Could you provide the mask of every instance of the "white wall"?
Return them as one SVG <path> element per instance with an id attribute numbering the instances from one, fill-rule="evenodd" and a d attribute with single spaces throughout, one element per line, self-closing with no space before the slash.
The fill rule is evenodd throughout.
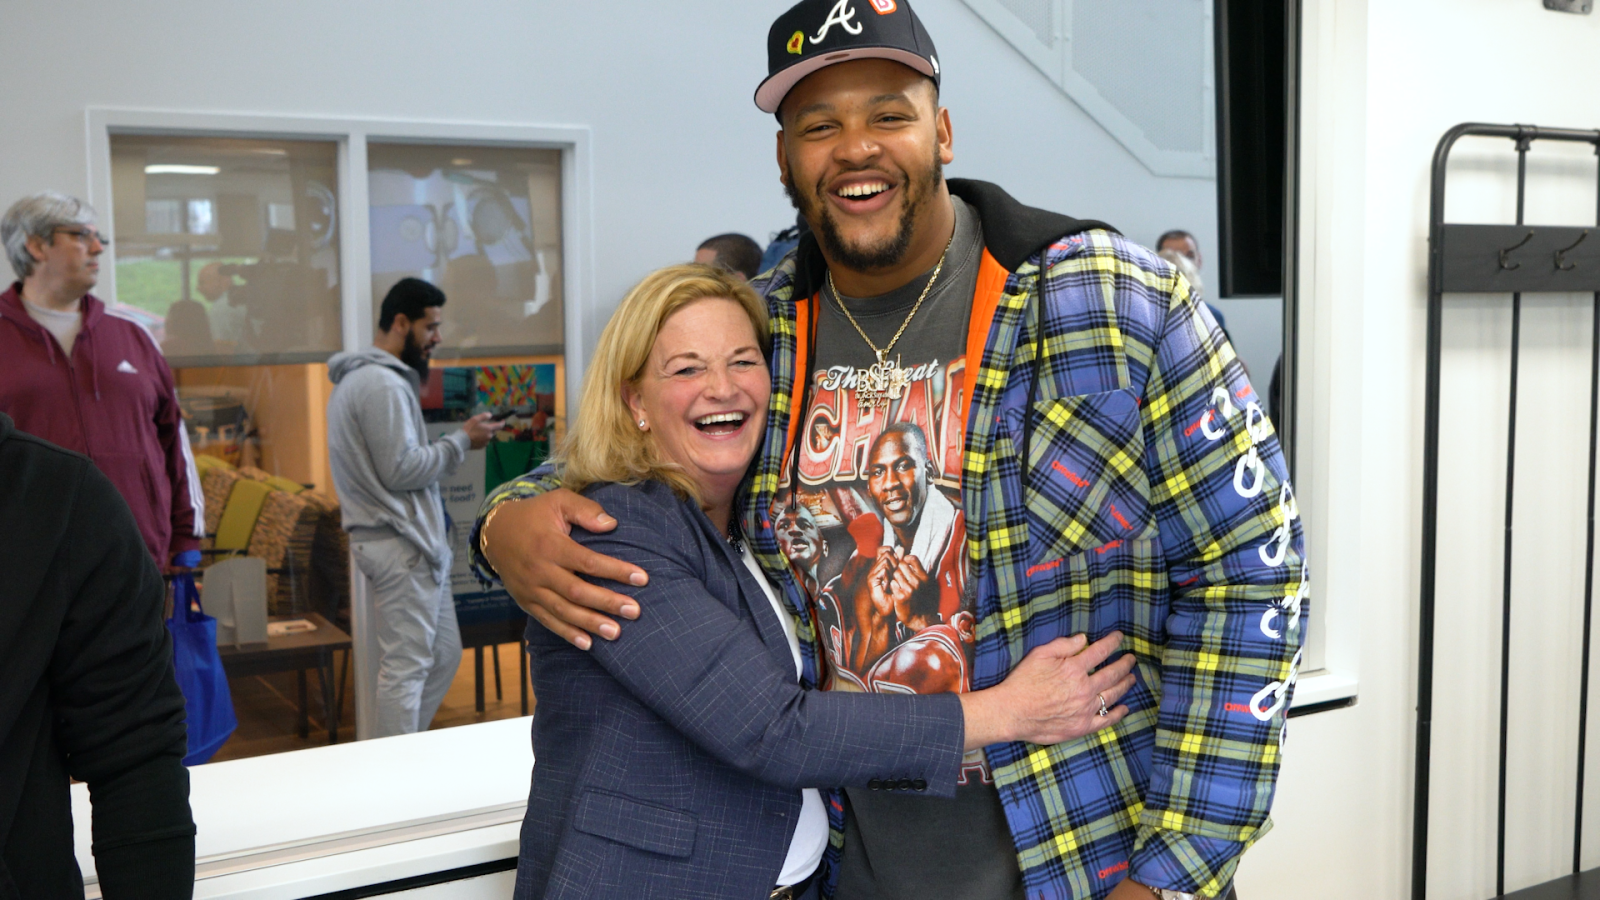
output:
<path id="1" fill-rule="evenodd" d="M 0 205 L 47 186 L 83 195 L 87 188 L 84 109 L 91 106 L 592 127 L 594 283 L 587 333 L 593 336 L 630 283 L 654 267 L 688 258 L 701 238 L 726 230 L 741 230 L 762 241 L 794 220 L 773 163 L 775 121 L 756 110 L 750 97 L 765 71 L 765 29 L 788 2 L 734 3 L 718 0 L 588 3 L 498 0 L 444 5 L 413 2 L 211 2 L 147 0 L 137 4 L 7 4 L 0 20 L 0 54 L 8 73 L 1 93 Z M 1186 227 L 1214 246 L 1215 188 L 1210 180 L 1156 178 L 1134 159 L 957 0 L 924 0 L 918 8 L 939 45 L 958 144 L 950 175 L 996 179 L 1025 201 L 1087 218 L 1103 218 L 1146 243 L 1168 227 Z"/>
<path id="2" fill-rule="evenodd" d="M 1360 671 L 1360 705 L 1293 721 L 1272 831 L 1247 857 L 1238 881 L 1244 897 L 1397 898 L 1409 895 L 1421 474 L 1428 170 L 1435 143 L 1446 129 L 1464 121 L 1600 127 L 1600 95 L 1577 83 L 1592 78 L 1600 48 L 1600 18 L 1549 13 L 1531 0 L 1313 0 L 1307 4 L 1306 257 L 1307 441 L 1311 477 L 1302 476 L 1301 500 L 1313 529 L 1314 626 L 1337 631 L 1329 652 Z M 1563 875 L 1570 860 L 1577 631 L 1581 564 L 1589 321 L 1586 297 L 1529 298 L 1525 307 L 1518 480 L 1517 616 L 1512 629 L 1515 673 L 1507 890 Z M 1501 515 L 1509 332 L 1508 297 L 1447 299 L 1438 649 L 1430 897 L 1453 900 L 1493 896 Z M 1557 224 L 1594 221 L 1594 156 L 1536 146 L 1531 177 L 1529 220 Z M 1511 222 L 1509 145 L 1462 144 L 1452 167 L 1451 219 Z M 1600 865 L 1600 841 L 1589 839 L 1584 865 Z"/>
<path id="3" fill-rule="evenodd" d="M 1213 178 L 1157 178 L 959 0 L 921 0 L 915 5 L 937 45 L 943 70 L 942 100 L 952 113 L 957 161 L 947 170 L 949 175 L 997 181 L 1023 202 L 1080 217 L 1105 220 L 1134 240 L 1149 245 L 1164 231 L 1178 227 L 1193 232 L 1208 255 L 1216 248 L 1216 186 Z M 768 8 L 788 6 L 782 1 Z"/>

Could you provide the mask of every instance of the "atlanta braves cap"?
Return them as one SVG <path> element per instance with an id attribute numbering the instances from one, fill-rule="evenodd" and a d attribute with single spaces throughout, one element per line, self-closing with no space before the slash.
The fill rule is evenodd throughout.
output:
<path id="1" fill-rule="evenodd" d="M 763 112 L 776 113 L 784 97 L 799 81 L 820 68 L 853 59 L 882 58 L 899 62 L 939 82 L 940 68 L 932 40 L 906 0 L 801 0 L 778 18 L 771 27 L 768 38 L 769 74 L 756 90 L 755 103 Z"/>

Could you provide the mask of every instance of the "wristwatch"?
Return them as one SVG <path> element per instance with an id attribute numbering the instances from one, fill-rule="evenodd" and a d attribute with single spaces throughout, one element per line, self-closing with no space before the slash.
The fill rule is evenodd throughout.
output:
<path id="1" fill-rule="evenodd" d="M 1200 900 L 1197 894 L 1161 888 L 1157 888 L 1149 885 L 1142 885 L 1152 891 L 1155 896 L 1161 900 Z"/>

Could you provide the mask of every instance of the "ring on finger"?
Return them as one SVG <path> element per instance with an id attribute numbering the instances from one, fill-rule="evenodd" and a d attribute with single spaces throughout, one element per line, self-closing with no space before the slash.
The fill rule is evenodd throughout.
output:
<path id="1" fill-rule="evenodd" d="M 1097 694 L 1097 698 L 1099 705 L 1099 710 L 1096 716 L 1103 717 L 1109 716 L 1110 710 L 1104 697 L 1103 694 Z"/>

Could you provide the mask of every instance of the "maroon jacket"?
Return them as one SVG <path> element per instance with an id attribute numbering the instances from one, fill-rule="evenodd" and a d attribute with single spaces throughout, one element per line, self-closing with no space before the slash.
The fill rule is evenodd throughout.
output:
<path id="1" fill-rule="evenodd" d="M 69 361 L 54 337 L 29 316 L 20 299 L 20 283 L 15 283 L 0 296 L 0 410 L 13 418 L 17 429 L 89 457 L 119 491 L 131 509 L 145 543 L 159 565 L 169 565 L 174 554 L 199 547 L 197 529 L 204 529 L 203 500 L 189 474 L 193 466 L 178 406 L 173 377 L 156 343 L 140 325 L 108 312 L 103 302 L 88 294 L 82 300 L 83 323 Z"/>

